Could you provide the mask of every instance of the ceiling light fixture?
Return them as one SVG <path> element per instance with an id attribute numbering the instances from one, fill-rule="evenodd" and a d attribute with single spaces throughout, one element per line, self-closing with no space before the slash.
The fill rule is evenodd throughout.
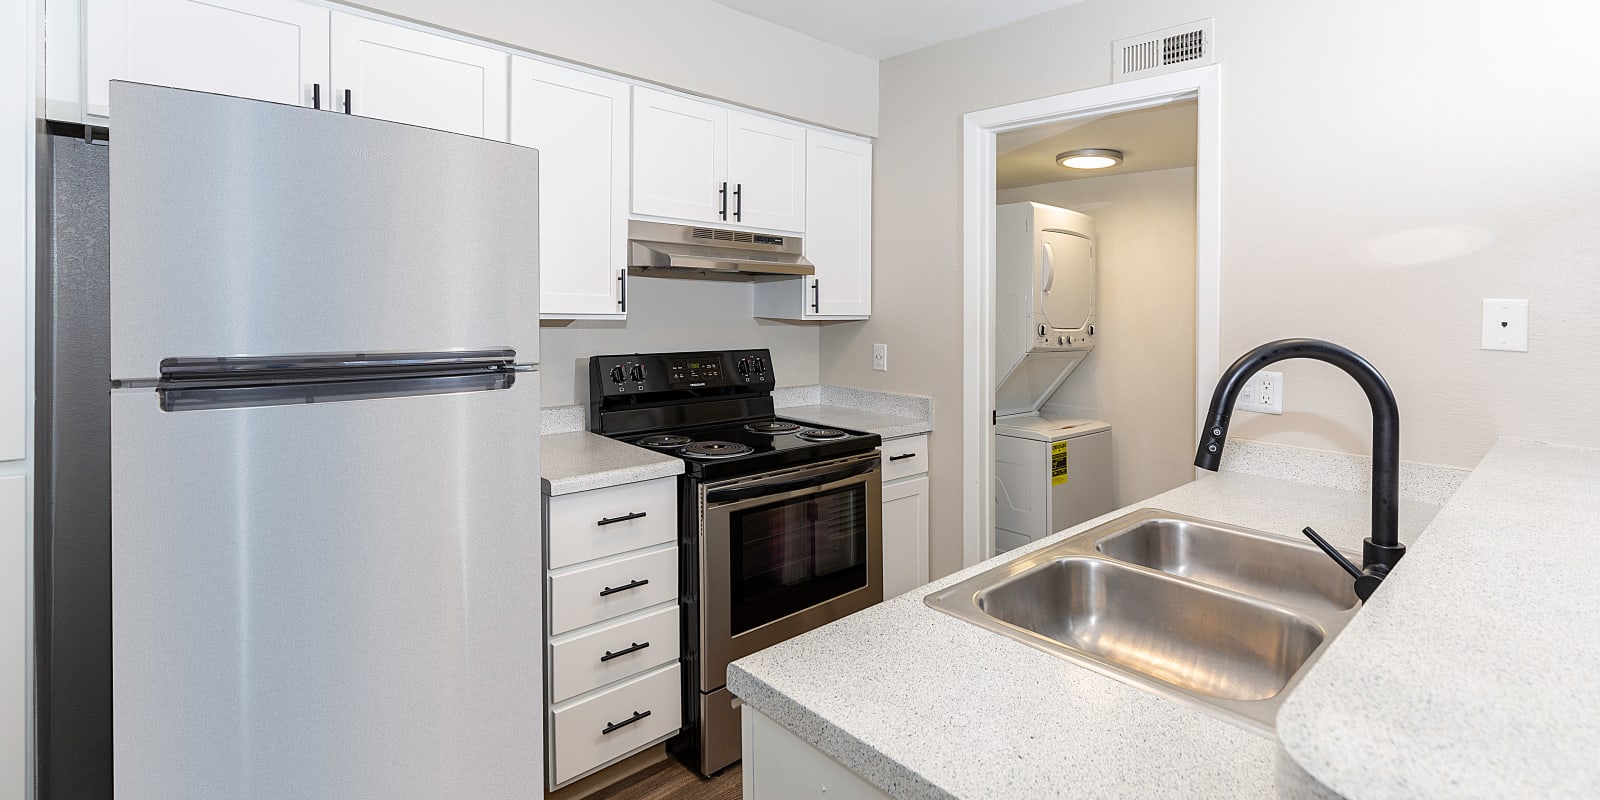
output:
<path id="1" fill-rule="evenodd" d="M 1110 149 L 1087 148 L 1071 150 L 1058 154 L 1055 160 L 1060 166 L 1076 169 L 1103 169 L 1115 166 L 1121 163 L 1123 159 L 1123 155 L 1121 151 Z"/>

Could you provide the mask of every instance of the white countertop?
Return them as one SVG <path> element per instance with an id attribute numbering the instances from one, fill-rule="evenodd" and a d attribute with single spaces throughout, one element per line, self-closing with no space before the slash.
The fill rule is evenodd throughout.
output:
<path id="1" fill-rule="evenodd" d="M 1272 796 L 1277 792 L 1276 743 L 1186 705 L 1149 693 L 929 608 L 922 597 L 986 569 L 1140 507 L 1153 507 L 1290 535 L 1310 523 L 1339 547 L 1358 550 L 1370 516 L 1368 495 L 1234 472 L 1209 476 L 968 569 L 736 662 L 729 668 L 729 690 L 894 797 L 1004 798 L 1070 796 Z M 1405 501 L 1401 513 L 1401 536 L 1408 544 L 1436 512 L 1437 506 Z"/>
<path id="2" fill-rule="evenodd" d="M 682 474 L 683 459 L 583 431 L 545 434 L 541 437 L 540 470 L 544 493 L 552 496 Z"/>
<path id="3" fill-rule="evenodd" d="M 1503 440 L 1491 450 L 1359 614 L 1324 653 L 1279 712 L 1278 727 L 1283 749 L 1308 774 L 1334 791 L 1352 798 L 1412 796 L 1600 797 L 1600 575 L 1600 451 Z"/>

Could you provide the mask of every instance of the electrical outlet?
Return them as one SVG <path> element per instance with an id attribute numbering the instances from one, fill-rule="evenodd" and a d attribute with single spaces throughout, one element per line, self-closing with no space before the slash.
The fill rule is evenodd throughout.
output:
<path id="1" fill-rule="evenodd" d="M 1282 415 L 1283 385 L 1283 376 L 1281 372 L 1261 371 L 1252 376 L 1242 388 L 1235 409 L 1270 414 Z"/>
<path id="2" fill-rule="evenodd" d="M 1528 352 L 1528 301 L 1524 299 L 1483 299 L 1481 349 Z"/>
<path id="3" fill-rule="evenodd" d="M 888 357 L 886 344 L 873 344 L 872 369 L 879 371 L 887 371 L 887 361 Z"/>

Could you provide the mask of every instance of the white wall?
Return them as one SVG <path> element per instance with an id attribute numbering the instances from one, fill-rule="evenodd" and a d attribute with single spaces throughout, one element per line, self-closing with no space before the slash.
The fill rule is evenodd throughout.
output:
<path id="1" fill-rule="evenodd" d="M 752 282 L 730 281 L 629 276 L 627 321 L 575 321 L 564 327 L 541 328 L 541 405 L 554 406 L 588 402 L 588 358 L 593 355 L 644 352 L 668 352 L 707 349 L 771 348 L 776 381 L 781 387 L 818 383 L 819 327 L 813 324 L 795 324 L 752 318 Z"/>
<path id="2" fill-rule="evenodd" d="M 706 0 L 607 0 L 601 3 L 552 0 L 366 0 L 356 5 L 696 93 L 822 125 L 869 136 L 877 133 L 879 62 Z"/>
<path id="3" fill-rule="evenodd" d="M 884 61 L 875 170 L 874 317 L 866 324 L 822 330 L 822 381 L 934 396 L 940 410 L 933 439 L 932 574 L 946 573 L 961 563 L 961 380 L 960 117 L 965 112 L 1107 84 L 1111 40 L 1214 16 L 1222 83 L 1222 364 L 1257 343 L 1285 336 L 1316 336 L 1344 343 L 1371 359 L 1388 377 L 1400 400 L 1404 459 L 1471 467 L 1499 435 L 1600 446 L 1600 370 L 1593 366 L 1600 316 L 1600 150 L 1592 145 L 1600 126 L 1600 73 L 1591 64 L 1592 31 L 1600 26 L 1600 4 L 1556 2 L 1442 4 L 1425 0 L 1355 0 L 1337 4 L 1265 3 L 1258 0 L 1088 0 L 1031 19 Z M 1352 382 L 1321 364 L 1286 364 L 1286 414 L 1238 419 L 1235 435 L 1358 453 L 1367 451 L 1370 434 L 1364 399 Z M 1487 296 L 1531 299 L 1531 353 L 1479 351 L 1480 300 Z M 901 368 L 884 374 L 870 371 L 870 344 L 887 342 Z"/>
<path id="4" fill-rule="evenodd" d="M 0 3 L 0 800 L 20 800 L 32 793 L 31 626 L 29 622 L 31 579 L 30 440 L 31 432 L 31 299 L 33 262 L 34 184 L 32 173 L 37 105 L 37 5 L 31 0 Z"/>
<path id="5" fill-rule="evenodd" d="M 1116 506 L 1132 504 L 1193 479 L 1194 425 L 1195 169 L 1183 168 L 1071 180 L 1001 191 L 996 202 L 1034 201 L 1087 213 L 1096 220 L 1097 288 L 1097 345 L 1046 404 L 1047 412 L 1104 420 L 1113 426 L 1113 485 Z"/>

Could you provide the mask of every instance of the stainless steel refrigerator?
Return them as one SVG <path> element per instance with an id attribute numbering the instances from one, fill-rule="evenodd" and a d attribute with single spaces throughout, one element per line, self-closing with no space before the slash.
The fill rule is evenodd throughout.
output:
<path id="1" fill-rule="evenodd" d="M 118 798 L 487 798 L 532 796 L 542 786 L 538 422 L 537 152 L 513 145 L 348 115 L 138 84 L 113 83 L 110 182 L 111 695 L 115 789 Z"/>

